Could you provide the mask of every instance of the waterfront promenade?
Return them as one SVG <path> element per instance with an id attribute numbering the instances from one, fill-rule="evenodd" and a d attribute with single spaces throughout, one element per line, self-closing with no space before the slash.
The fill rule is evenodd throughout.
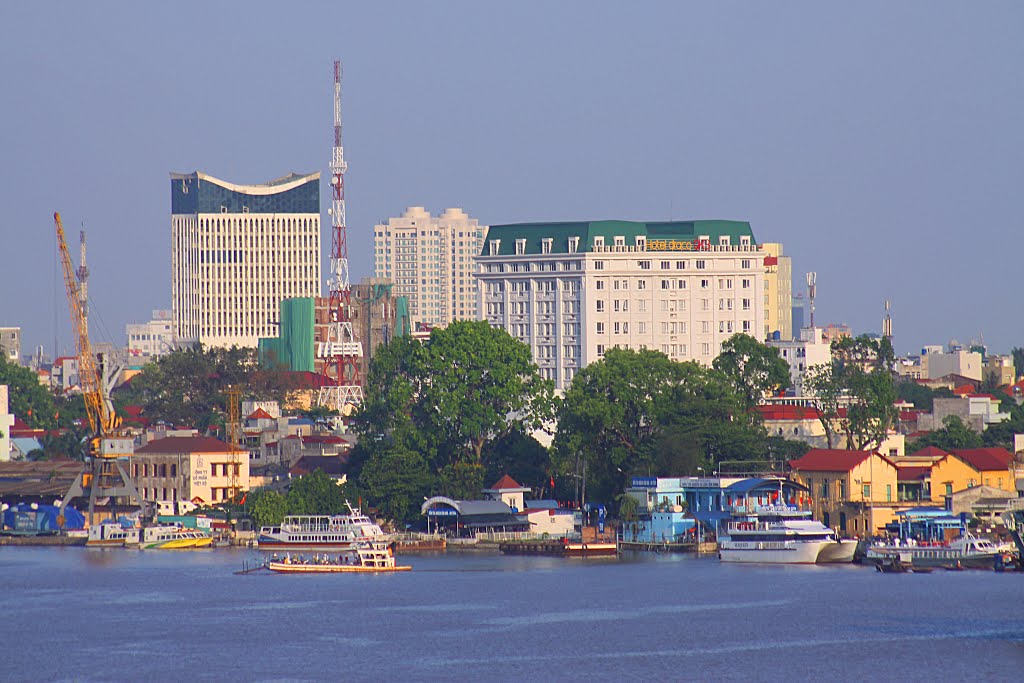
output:
<path id="1" fill-rule="evenodd" d="M 0 547 L 0 570 L 5 582 L 5 680 L 241 680 L 588 680 L 888 680 L 914 681 L 1007 680 L 1018 678 L 1024 649 L 1024 575 L 981 572 L 884 575 L 867 566 L 725 566 L 713 557 L 675 554 L 588 560 L 456 553 L 400 557 L 414 569 L 403 575 L 331 576 L 234 575 L 258 554 L 243 548 L 173 553 L 90 549 Z"/>

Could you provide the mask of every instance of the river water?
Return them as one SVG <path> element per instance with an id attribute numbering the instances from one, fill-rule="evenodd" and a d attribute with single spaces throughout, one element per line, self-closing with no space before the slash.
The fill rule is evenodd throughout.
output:
<path id="1" fill-rule="evenodd" d="M 317 575 L 233 574 L 260 555 L 248 550 L 154 551 L 0 547 L 2 630 L 0 634 L 0 680 L 7 681 L 241 681 L 413 681 L 680 680 L 797 681 L 811 680 L 908 681 L 1019 680 L 1024 669 L 1024 575 L 976 571 L 881 575 L 869 567 L 721 565 L 714 557 L 639 555 L 618 560 L 588 560 L 467 553 L 399 557 L 415 570 L 395 575 Z"/>

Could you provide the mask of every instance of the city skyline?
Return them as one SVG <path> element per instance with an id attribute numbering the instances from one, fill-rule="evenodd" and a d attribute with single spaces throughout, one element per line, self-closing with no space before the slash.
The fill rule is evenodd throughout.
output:
<path id="1" fill-rule="evenodd" d="M 332 137 L 331 58 L 342 58 L 350 252 L 353 282 L 373 273 L 373 226 L 413 205 L 435 212 L 457 205 L 485 225 L 536 221 L 729 219 L 749 222 L 757 242 L 781 242 L 793 260 L 793 294 L 803 291 L 803 272 L 818 272 L 817 320 L 880 333 L 885 299 L 893 300 L 895 344 L 900 354 L 981 335 L 996 353 L 1024 343 L 1024 331 L 1012 315 L 1011 273 L 1022 238 L 1015 182 L 1024 135 L 1015 123 L 1024 111 L 1014 68 L 1024 55 L 1013 31 L 1024 11 L 1014 4 L 987 3 L 982 12 L 947 3 L 870 4 L 838 9 L 808 3 L 730 8 L 654 3 L 630 8 L 573 3 L 482 8 L 471 4 L 337 8 L 314 4 L 304 13 L 270 15 L 268 5 L 208 7 L 198 23 L 186 3 L 170 7 L 118 7 L 118 31 L 103 11 L 72 4 L 6 7 L 0 52 L 13 67 L 0 76 L 9 104 L 0 114 L 9 138 L 4 188 L 6 265 L 0 276 L 0 326 L 21 326 L 24 354 L 41 344 L 52 354 L 55 320 L 60 354 L 73 348 L 53 237 L 52 212 L 61 210 L 69 228 L 88 231 L 94 340 L 125 344 L 125 323 L 146 321 L 151 310 L 171 307 L 169 172 L 201 170 L 233 183 L 259 183 L 293 172 L 327 174 Z M 321 188 L 321 224 L 328 226 L 326 185 Z M 331 240 L 321 227 L 321 263 Z"/>

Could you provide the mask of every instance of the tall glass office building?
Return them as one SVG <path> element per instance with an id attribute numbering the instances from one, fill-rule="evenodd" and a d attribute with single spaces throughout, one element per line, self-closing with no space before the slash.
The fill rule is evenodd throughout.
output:
<path id="1" fill-rule="evenodd" d="M 320 296 L 320 220 L 319 173 L 304 175 L 292 174 L 260 185 L 240 185 L 223 181 L 201 172 L 187 174 L 171 173 L 172 249 L 172 310 L 178 344 L 196 343 L 220 347 L 256 347 L 260 337 L 278 336 L 280 301 L 294 297 Z"/>

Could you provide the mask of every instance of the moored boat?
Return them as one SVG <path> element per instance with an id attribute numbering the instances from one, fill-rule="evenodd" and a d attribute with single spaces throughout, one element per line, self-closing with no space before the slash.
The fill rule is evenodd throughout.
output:
<path id="1" fill-rule="evenodd" d="M 896 545 L 876 544 L 869 547 L 865 559 L 878 565 L 889 562 L 897 558 L 914 566 L 927 567 L 966 568 L 993 568 L 996 563 L 996 558 L 1001 555 L 999 547 L 988 539 L 976 537 L 967 533 L 947 544 Z"/>
<path id="2" fill-rule="evenodd" d="M 187 529 L 171 525 L 161 525 L 157 526 L 145 527 L 140 530 L 137 543 L 126 543 L 130 547 L 137 547 L 141 549 L 160 549 L 167 550 L 190 549 L 209 547 L 212 543 L 213 539 L 212 535 L 196 529 Z"/>
<path id="3" fill-rule="evenodd" d="M 350 513 L 338 515 L 286 516 L 281 525 L 261 527 L 257 541 L 258 550 L 277 552 L 319 551 L 334 552 L 347 550 L 357 543 L 368 541 L 388 539 L 380 527 L 358 509 L 346 503 Z"/>
<path id="4" fill-rule="evenodd" d="M 86 547 L 124 547 L 130 543 L 137 543 L 139 537 L 138 528 L 124 526 L 110 520 L 89 526 Z"/>
<path id="5" fill-rule="evenodd" d="M 769 505 L 754 508 L 751 512 L 738 513 L 727 525 L 726 535 L 719 539 L 720 559 L 724 562 L 739 562 L 785 564 L 846 563 L 852 562 L 857 545 L 855 541 L 840 539 L 836 532 L 811 518 L 811 512 L 786 505 Z"/>

